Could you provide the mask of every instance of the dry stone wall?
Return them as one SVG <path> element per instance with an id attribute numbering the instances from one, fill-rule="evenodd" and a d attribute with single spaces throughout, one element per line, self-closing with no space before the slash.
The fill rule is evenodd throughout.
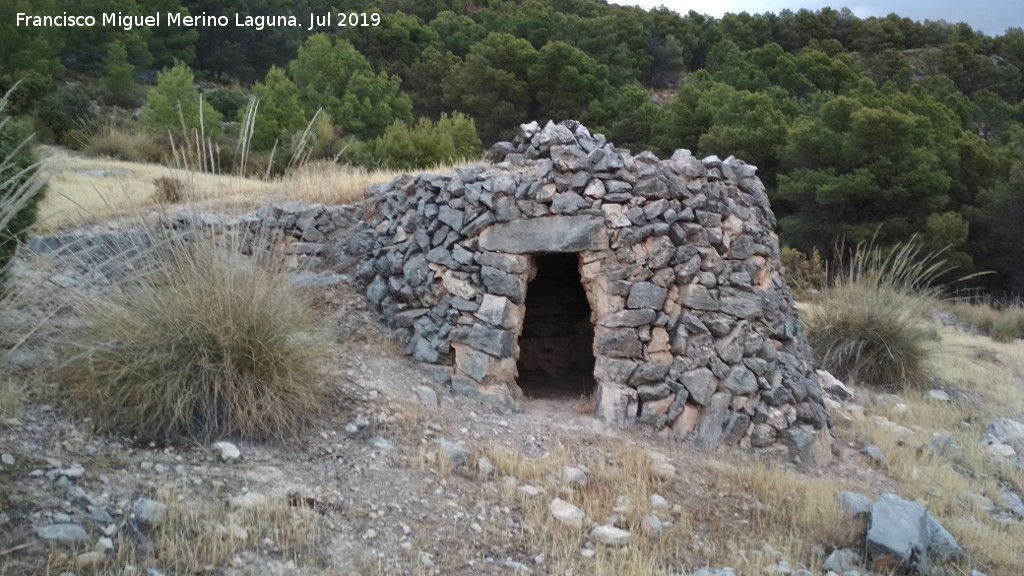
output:
<path id="1" fill-rule="evenodd" d="M 692 438 L 704 449 L 720 443 L 758 449 L 785 446 L 811 466 L 827 461 L 830 424 L 794 303 L 782 278 L 775 219 L 755 167 L 733 158 L 697 158 L 679 149 L 667 160 L 619 149 L 575 121 L 558 124 L 525 124 L 513 142 L 496 144 L 488 153 L 488 163 L 443 174 L 404 176 L 367 192 L 377 216 L 343 245 L 344 252 L 368 255 L 355 274 L 395 337 L 415 359 L 435 366 L 433 373 L 459 393 L 501 405 L 515 400 L 518 357 L 528 286 L 537 272 L 537 255 L 555 253 L 578 254 L 579 273 L 591 310 L 599 417 L 618 426 L 648 425 L 678 438 Z"/>

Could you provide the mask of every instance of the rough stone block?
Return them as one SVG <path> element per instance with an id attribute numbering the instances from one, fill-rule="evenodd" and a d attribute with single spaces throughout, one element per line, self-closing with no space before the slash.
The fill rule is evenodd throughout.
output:
<path id="1" fill-rule="evenodd" d="M 633 424 L 636 414 L 638 402 L 636 390 L 620 385 L 607 383 L 603 383 L 598 386 L 599 403 L 598 408 L 598 416 L 607 423 L 620 427 L 625 427 Z"/>
<path id="2" fill-rule="evenodd" d="M 478 324 L 467 327 L 453 329 L 450 335 L 452 341 L 464 344 L 472 348 L 492 355 L 499 358 L 507 358 L 512 357 L 515 347 L 515 340 L 511 332 Z"/>
<path id="3" fill-rule="evenodd" d="M 557 217 L 539 218 L 496 224 L 485 230 L 479 235 L 480 247 L 484 250 L 521 254 L 541 252 L 577 252 L 585 250 L 607 250 L 607 234 L 604 228 L 604 218 L 591 216 L 563 216 Z"/>
<path id="4" fill-rule="evenodd" d="M 598 353 L 615 358 L 628 358 L 643 359 L 643 346 L 636 331 L 628 328 L 599 330 L 596 339 L 596 349 Z"/>
<path id="5" fill-rule="evenodd" d="M 649 308 L 657 310 L 663 307 L 667 294 L 667 289 L 658 286 L 649 282 L 639 282 L 632 285 L 627 303 L 627 307 L 632 309 Z"/>
<path id="6" fill-rule="evenodd" d="M 513 304 L 507 297 L 490 294 L 485 294 L 477 310 L 473 315 L 496 327 L 506 329 L 511 329 L 520 325 L 521 321 L 519 307 Z"/>
<path id="7" fill-rule="evenodd" d="M 508 297 L 513 302 L 517 304 L 523 304 L 525 297 L 525 282 L 520 276 L 511 274 L 489 266 L 483 266 L 480 271 L 483 283 L 488 292 L 494 294 Z"/>

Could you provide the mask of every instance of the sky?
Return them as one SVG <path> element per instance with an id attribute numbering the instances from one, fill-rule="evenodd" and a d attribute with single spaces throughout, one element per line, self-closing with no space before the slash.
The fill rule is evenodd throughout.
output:
<path id="1" fill-rule="evenodd" d="M 883 17 L 892 12 L 918 21 L 943 19 L 950 23 L 965 22 L 991 36 L 1002 35 L 1008 27 L 1024 27 L 1024 1 L 1000 0 L 852 0 L 845 2 L 831 2 L 820 0 L 608 0 L 616 4 L 635 5 L 650 8 L 661 5 L 685 15 L 691 10 L 720 18 L 726 12 L 737 13 L 745 11 L 752 14 L 767 12 L 777 13 L 786 8 L 794 12 L 803 8 L 815 10 L 828 6 L 838 9 L 846 6 L 856 15 L 862 18 L 873 16 Z"/>

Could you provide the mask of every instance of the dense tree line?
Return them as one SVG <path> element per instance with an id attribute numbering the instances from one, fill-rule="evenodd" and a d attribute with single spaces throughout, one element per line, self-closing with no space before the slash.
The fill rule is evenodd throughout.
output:
<path id="1" fill-rule="evenodd" d="M 13 111 L 42 121 L 58 138 L 87 124 L 73 112 L 97 99 L 101 105 L 141 106 L 150 128 L 162 130 L 179 97 L 184 109 L 199 111 L 198 99 L 167 94 L 189 88 L 193 73 L 207 90 L 206 118 L 242 122 L 251 109 L 243 104 L 250 93 L 259 99 L 251 145 L 258 150 L 287 145 L 316 117 L 320 135 L 350 160 L 369 157 L 404 168 L 471 154 L 481 146 L 512 135 L 518 122 L 576 117 L 623 147 L 665 154 L 683 146 L 699 154 L 735 155 L 757 165 L 779 216 L 782 242 L 803 251 L 829 253 L 838 240 L 896 242 L 915 236 L 934 247 L 944 247 L 961 274 L 990 269 L 1000 274 L 983 277 L 991 288 L 1024 293 L 1024 273 L 1015 269 L 1024 252 L 1019 236 L 1024 215 L 1024 31 L 1015 27 L 994 38 L 963 25 L 898 17 L 860 19 L 846 9 L 710 16 L 615 6 L 591 0 L 278 0 L 32 0 L 11 0 L 0 5 L 0 89 L 22 79 Z M 55 13 L 190 13 L 260 15 L 325 13 L 378 11 L 382 14 L 381 26 L 320 29 L 207 27 L 49 29 L 14 27 L 14 12 Z M 123 88 L 130 77 L 153 88 L 146 99 Z M 99 78 L 89 95 L 73 85 L 84 78 Z M 652 89 L 673 95 L 665 106 L 652 102 Z"/>

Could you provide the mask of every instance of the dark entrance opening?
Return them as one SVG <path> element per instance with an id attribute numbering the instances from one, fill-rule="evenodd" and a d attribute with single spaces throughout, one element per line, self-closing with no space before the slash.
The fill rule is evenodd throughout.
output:
<path id="1" fill-rule="evenodd" d="M 571 253 L 536 255 L 537 275 L 528 285 L 523 330 L 519 340 L 518 383 L 525 396 L 535 398 L 556 398 L 579 397 L 591 393 L 595 386 L 594 378 L 593 331 L 590 306 L 580 279 L 578 255 Z"/>

